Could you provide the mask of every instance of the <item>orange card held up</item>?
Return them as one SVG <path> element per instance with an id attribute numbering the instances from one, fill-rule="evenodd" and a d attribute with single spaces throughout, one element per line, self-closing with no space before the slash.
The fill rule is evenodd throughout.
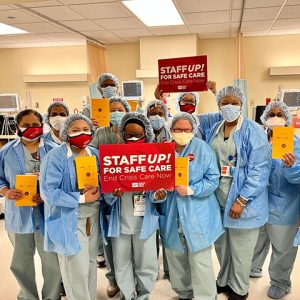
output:
<path id="1" fill-rule="evenodd" d="M 277 159 L 281 159 L 285 153 L 290 152 L 288 153 L 293 153 L 294 151 L 294 127 L 274 127 L 273 130 L 272 152 L 272 158 Z"/>
<path id="2" fill-rule="evenodd" d="M 87 184 L 91 186 L 98 186 L 98 175 L 96 161 L 96 157 L 94 156 L 86 156 L 84 157 L 76 157 L 75 160 L 78 188 L 80 189 L 84 189 L 85 187 L 86 189 L 85 184 Z"/>
<path id="3" fill-rule="evenodd" d="M 181 185 L 188 186 L 189 184 L 189 158 L 187 157 L 176 157 L 175 160 L 175 186 Z"/>
<path id="4" fill-rule="evenodd" d="M 99 126 L 108 127 L 110 126 L 110 100 L 106 98 L 92 98 L 91 101 L 91 118 L 93 118 L 97 120 L 99 124 Z"/>
<path id="5" fill-rule="evenodd" d="M 34 206 L 38 205 L 36 203 L 32 201 L 33 196 L 36 195 L 37 191 L 37 176 L 35 175 L 16 175 L 16 181 L 15 188 L 22 191 L 22 198 L 18 200 L 15 201 L 15 206 Z"/>

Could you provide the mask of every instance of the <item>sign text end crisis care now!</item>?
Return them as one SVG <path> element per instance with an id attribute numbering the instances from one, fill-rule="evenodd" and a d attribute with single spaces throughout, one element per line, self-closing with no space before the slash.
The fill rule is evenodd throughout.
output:
<path id="1" fill-rule="evenodd" d="M 100 145 L 100 165 L 101 187 L 103 193 L 111 192 L 115 189 L 120 187 L 123 192 L 130 191 L 138 191 L 155 190 L 161 188 L 167 188 L 174 187 L 174 174 L 175 166 L 174 143 L 156 143 L 154 144 L 141 144 L 137 147 L 134 145 Z"/>

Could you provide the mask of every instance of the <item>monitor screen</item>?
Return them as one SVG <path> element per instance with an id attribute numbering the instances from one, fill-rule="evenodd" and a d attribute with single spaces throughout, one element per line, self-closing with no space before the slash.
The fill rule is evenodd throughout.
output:
<path id="1" fill-rule="evenodd" d="M 0 112 L 18 112 L 19 110 L 19 99 L 18 95 L 14 94 L 4 94 L 0 95 Z"/>
<path id="2" fill-rule="evenodd" d="M 292 92 L 284 92 L 283 98 L 282 100 L 287 106 L 292 107 L 299 107 L 300 105 L 300 91 L 298 92 L 290 91 Z"/>
<path id="3" fill-rule="evenodd" d="M 132 100 L 143 100 L 143 82 L 141 81 L 133 81 L 131 82 L 123 82 L 122 85 L 123 96 L 125 99 Z"/>

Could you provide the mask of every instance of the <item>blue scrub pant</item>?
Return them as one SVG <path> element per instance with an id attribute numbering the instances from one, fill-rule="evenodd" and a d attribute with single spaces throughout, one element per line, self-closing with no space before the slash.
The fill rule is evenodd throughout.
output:
<path id="1" fill-rule="evenodd" d="M 27 234 L 20 234 L 8 232 L 8 235 L 14 247 L 12 259 L 10 268 L 16 279 L 20 287 L 20 290 L 17 297 L 18 300 L 40 300 L 38 293 L 35 277 L 36 278 L 34 259 L 35 251 L 37 250 L 41 259 L 42 271 L 42 275 L 44 279 L 44 283 L 42 289 L 42 300 L 56 300 L 60 299 L 60 294 L 61 276 L 59 267 L 57 254 L 53 252 L 44 252 L 44 237 L 41 236 L 39 229 L 33 233 Z"/>
<path id="2" fill-rule="evenodd" d="M 220 270 L 217 279 L 217 284 L 222 287 L 229 285 L 236 294 L 243 296 L 247 294 L 250 286 L 250 281 L 249 279 L 254 249 L 256 244 L 259 232 L 259 226 L 258 228 L 248 229 L 225 228 L 225 232 L 219 237 L 215 243 L 215 249 L 220 265 Z"/>
<path id="3" fill-rule="evenodd" d="M 139 300 L 150 299 L 150 294 L 153 289 L 155 283 L 158 275 L 158 268 L 156 248 L 156 233 L 152 234 L 152 236 L 147 239 L 139 239 L 140 232 L 135 234 L 122 234 L 117 238 L 113 237 L 111 238 L 112 244 L 114 263 L 116 280 L 121 292 L 120 299 L 130 300 L 133 299 Z"/>
<path id="4" fill-rule="evenodd" d="M 81 249 L 77 254 L 69 256 L 58 255 L 61 272 L 66 293 L 68 300 L 95 300 L 97 291 L 97 259 L 100 233 L 99 218 L 99 214 L 98 212 L 90 217 L 90 236 L 88 236 L 86 227 L 87 223 L 87 218 L 78 218 L 77 233 L 79 242 Z"/>

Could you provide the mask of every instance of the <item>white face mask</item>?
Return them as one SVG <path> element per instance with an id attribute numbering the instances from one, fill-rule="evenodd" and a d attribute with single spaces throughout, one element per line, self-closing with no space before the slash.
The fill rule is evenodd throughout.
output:
<path id="1" fill-rule="evenodd" d="M 171 133 L 172 137 L 176 143 L 182 146 L 187 145 L 191 140 L 194 136 L 194 134 L 192 133 L 180 132 L 182 133 Z"/>
<path id="2" fill-rule="evenodd" d="M 232 122 L 238 119 L 240 115 L 241 111 L 241 106 L 228 104 L 229 105 L 227 105 L 220 107 L 220 111 L 224 119 L 228 122 Z"/>
<path id="3" fill-rule="evenodd" d="M 273 117 L 269 118 L 266 122 L 267 126 L 272 130 L 273 130 L 273 127 L 281 127 L 285 126 L 286 121 L 285 120 L 285 119 L 275 116 L 276 117 Z"/>
<path id="4" fill-rule="evenodd" d="M 67 118 L 68 117 L 56 116 L 55 117 L 51 117 L 49 118 L 49 122 L 53 128 L 57 130 L 57 131 L 61 131 L 60 130 L 64 124 Z"/>

